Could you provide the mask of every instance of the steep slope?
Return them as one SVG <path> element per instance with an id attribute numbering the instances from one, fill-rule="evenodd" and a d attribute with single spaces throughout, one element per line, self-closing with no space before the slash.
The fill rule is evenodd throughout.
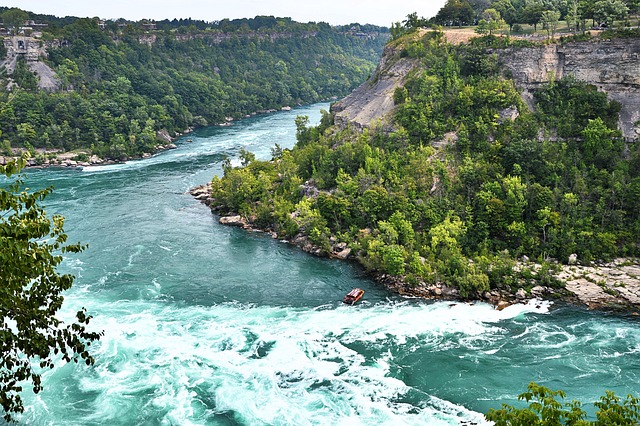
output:
<path id="1" fill-rule="evenodd" d="M 338 257 L 353 256 L 380 281 L 399 292 L 431 297 L 479 298 L 495 302 L 569 292 L 594 307 L 609 304 L 638 307 L 638 282 L 605 279 L 605 284 L 587 269 L 570 269 L 561 277 L 568 285 L 557 282 L 557 263 L 593 265 L 619 257 L 640 256 L 640 150 L 636 143 L 624 143 L 617 128 L 621 106 L 592 83 L 610 81 L 592 71 L 585 73 L 586 83 L 575 78 L 554 79 L 558 74 L 571 75 L 571 64 L 581 58 L 573 50 L 546 46 L 517 41 L 528 49 L 529 61 L 522 49 L 496 49 L 512 41 L 490 37 L 455 46 L 447 42 L 440 31 L 403 36 L 389 45 L 374 77 L 334 108 L 337 128 L 331 125 L 331 116 L 324 116 L 318 128 L 307 128 L 299 122 L 297 147 L 279 153 L 272 162 L 253 161 L 245 168 L 226 168 L 224 178 L 216 178 L 203 196 L 219 214 L 234 216 L 233 223 L 266 230 L 313 253 Z M 634 86 L 633 58 L 625 69 L 627 49 L 601 48 L 619 68 L 622 77 L 601 86 L 606 89 Z M 508 70 L 499 60 L 515 54 L 525 56 Z M 598 50 L 601 42 L 579 45 L 584 51 Z M 531 112 L 523 100 L 534 90 Z M 589 65 L 601 71 L 605 66 Z M 433 143 L 442 139 L 454 143 Z M 372 131 L 358 132 L 368 126 Z"/>
<path id="2" fill-rule="evenodd" d="M 511 78 L 522 91 L 524 100 L 533 109 L 533 91 L 552 81 L 571 76 L 588 84 L 596 86 L 598 90 L 607 93 L 610 99 L 621 103 L 619 127 L 626 140 L 636 140 L 640 135 L 640 127 L 636 124 L 640 118 L 640 37 L 608 40 L 604 39 L 529 47 L 511 47 L 503 49 L 487 49 L 487 55 L 496 54 L 503 73 Z M 393 94 L 396 88 L 403 86 L 407 76 L 421 64 L 419 60 L 400 56 L 401 47 L 391 44 L 385 48 L 384 53 L 376 72 L 368 81 L 334 106 L 336 124 L 343 127 L 350 123 L 358 128 L 369 127 L 383 121 L 388 127 L 391 113 L 394 109 Z M 423 36 L 424 31 L 417 35 Z"/>
<path id="3" fill-rule="evenodd" d="M 400 57 L 401 48 L 396 44 L 390 44 L 385 47 L 382 57 L 374 74 L 368 81 L 357 88 L 349 95 L 332 106 L 332 111 L 335 115 L 335 122 L 339 127 L 344 127 L 349 123 L 361 129 L 375 123 L 388 126 L 391 114 L 395 106 L 393 98 L 395 89 L 403 86 L 405 79 L 409 73 L 419 65 L 419 60 L 414 58 Z"/>
<path id="4" fill-rule="evenodd" d="M 597 87 L 600 91 L 606 92 L 609 98 L 620 103 L 622 107 L 620 112 L 619 125 L 624 137 L 629 140 L 636 140 L 640 135 L 640 129 L 635 123 L 640 120 L 640 38 L 626 38 L 622 39 L 602 40 L 598 39 L 590 41 L 525 48 L 511 48 L 495 50 L 498 55 L 501 67 L 508 71 L 518 86 L 524 89 L 524 99 L 530 99 L 532 91 L 554 79 L 559 79 L 570 75 L 580 80 Z"/>

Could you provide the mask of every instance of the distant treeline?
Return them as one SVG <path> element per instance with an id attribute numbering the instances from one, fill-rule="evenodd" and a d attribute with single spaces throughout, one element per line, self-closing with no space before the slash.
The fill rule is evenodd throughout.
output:
<path id="1" fill-rule="evenodd" d="M 170 133 L 181 132 L 188 128 L 220 123 L 227 117 L 240 118 L 250 113 L 343 96 L 365 80 L 374 70 L 388 35 L 385 28 L 366 26 L 332 27 L 326 24 L 301 24 L 288 19 L 268 17 L 209 23 L 206 30 L 197 30 L 203 21 L 164 21 L 156 24 L 177 29 L 145 31 L 139 23 L 118 26 L 117 22 L 105 23 L 96 19 L 58 18 L 30 14 L 30 18 L 46 24 L 41 42 L 48 45 L 48 65 L 57 73 L 61 90 L 52 94 L 37 89 L 37 79 L 24 61 L 19 60 L 13 75 L 2 75 L 4 89 L 0 94 L 0 128 L 4 145 L 52 148 L 67 150 L 89 147 L 93 153 L 110 158 L 123 158 L 153 151 L 157 145 L 156 132 L 164 128 Z"/>

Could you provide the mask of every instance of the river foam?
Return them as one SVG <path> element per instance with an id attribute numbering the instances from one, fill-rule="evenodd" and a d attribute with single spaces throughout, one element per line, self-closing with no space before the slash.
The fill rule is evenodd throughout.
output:
<path id="1" fill-rule="evenodd" d="M 394 295 L 366 277 L 352 264 L 312 257 L 268 237 L 218 225 L 211 213 L 186 192 L 220 172 L 223 156 L 236 157 L 242 147 L 268 159 L 273 146 L 291 147 L 295 139 L 295 115 L 310 115 L 315 123 L 327 104 L 246 120 L 229 127 L 202 129 L 188 136 L 194 140 L 147 160 L 81 171 L 67 169 L 33 170 L 27 173 L 30 188 L 57 187 L 46 201 L 48 212 L 64 214 L 69 240 L 90 244 L 82 254 L 70 254 L 61 269 L 77 276 L 75 285 L 67 294 L 62 316 L 67 323 L 82 306 L 95 316 L 91 327 L 106 332 L 100 342 L 88 348 L 97 360 L 94 366 L 59 363 L 43 377 L 44 390 L 38 396 L 25 392 L 25 411 L 18 424 L 34 425 L 262 425 L 334 424 L 441 425 L 483 424 L 483 413 L 504 403 L 517 404 L 517 396 L 533 380 L 589 404 L 610 389 L 621 395 L 636 391 L 640 379 L 638 319 L 613 316 L 539 302 L 511 306 L 499 312 L 487 304 L 435 303 Z M 355 286 L 365 289 L 365 298 L 355 306 L 344 306 L 340 299 Z"/>
<path id="2" fill-rule="evenodd" d="M 434 350 L 451 342 L 472 347 L 478 339 L 489 339 L 500 332 L 500 322 L 530 312 L 542 312 L 546 309 L 532 305 L 517 305 L 499 312 L 488 305 L 455 303 L 416 304 L 412 302 L 315 310 L 245 305 L 234 303 L 205 307 L 179 307 L 142 302 L 103 302 L 101 314 L 94 319 L 94 326 L 105 329 L 105 334 L 95 350 L 96 366 L 91 372 L 80 366 L 68 365 L 45 376 L 45 387 L 54 387 L 63 382 L 64 403 L 50 406 L 40 399 L 45 411 L 72 410 L 82 424 L 130 424 L 132 420 L 146 418 L 152 410 L 159 422 L 169 424 L 213 424 L 225 417 L 244 424 L 458 424 L 462 421 L 482 422 L 482 415 L 409 386 L 393 374 L 398 355 L 383 347 L 398 347 L 410 351 L 417 346 L 432 346 Z M 31 424 L 39 422 L 27 415 Z"/>

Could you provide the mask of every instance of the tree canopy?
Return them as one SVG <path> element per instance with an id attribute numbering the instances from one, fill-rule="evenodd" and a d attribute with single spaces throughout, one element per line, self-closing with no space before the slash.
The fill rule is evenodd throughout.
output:
<path id="1" fill-rule="evenodd" d="M 527 391 L 519 395 L 517 399 L 525 401 L 530 405 L 524 408 L 518 408 L 505 404 L 498 410 L 492 409 L 486 415 L 487 420 L 495 422 L 495 426 L 547 426 L 551 425 L 584 426 L 637 425 L 640 421 L 640 399 L 629 394 L 624 400 L 609 391 L 593 404 L 596 408 L 596 421 L 587 420 L 587 414 L 582 408 L 582 404 L 575 400 L 565 403 L 561 402 L 567 395 L 561 390 L 553 391 L 532 381 L 528 386 Z"/>
<path id="2" fill-rule="evenodd" d="M 159 143 L 155 134 L 164 129 L 172 136 L 189 128 L 223 123 L 228 118 L 242 118 L 249 114 L 346 95 L 372 73 L 388 36 L 387 29 L 357 24 L 341 27 L 333 27 L 323 23 L 300 24 L 286 18 L 258 17 L 250 20 L 224 20 L 216 23 L 165 21 L 156 23 L 162 30 L 145 31 L 140 23 L 106 23 L 103 29 L 95 19 L 76 19 L 70 22 L 51 21 L 43 37 L 48 53 L 48 63 L 57 74 L 61 90 L 53 93 L 37 89 L 37 80 L 24 61 L 19 59 L 13 76 L 0 76 L 0 114 L 0 130 L 12 146 L 67 150 L 82 149 L 106 158 L 121 159 L 154 151 Z M 9 77 L 19 86 L 8 90 Z M 33 154 L 36 162 L 47 159 Z"/>

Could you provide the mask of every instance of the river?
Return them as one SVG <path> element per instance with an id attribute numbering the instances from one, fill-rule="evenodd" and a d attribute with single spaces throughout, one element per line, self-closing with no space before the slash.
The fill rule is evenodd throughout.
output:
<path id="1" fill-rule="evenodd" d="M 187 191 L 221 173 L 223 156 L 235 158 L 242 147 L 265 159 L 275 144 L 289 148 L 295 143 L 295 115 L 308 115 L 317 124 L 324 103 L 238 121 L 233 126 L 204 128 L 177 142 L 178 148 L 144 160 L 80 170 L 64 169 L 31 170 L 26 173 L 29 188 L 56 187 L 46 200 L 47 212 L 64 214 L 70 241 L 88 244 L 88 250 L 66 258 L 60 270 L 77 276 L 74 286 L 67 294 L 61 317 L 69 319 L 83 305 L 94 317 L 93 330 L 104 330 L 104 338 L 91 348 L 96 360 L 95 366 L 61 363 L 43 376 L 44 391 L 37 395 L 25 391 L 26 410 L 18 424 L 39 425 L 433 425 L 484 424 L 482 413 L 503 403 L 513 403 L 531 380 L 566 393 L 590 404 L 608 389 L 622 395 L 640 392 L 640 333 L 636 317 L 590 312 L 577 307 L 532 303 L 496 311 L 490 305 L 425 301 L 394 296 L 366 277 L 358 267 L 346 262 L 316 258 L 264 235 L 219 225 L 207 207 L 194 200 Z M 341 304 L 342 297 L 355 286 L 365 289 L 364 301 L 352 307 Z"/>

